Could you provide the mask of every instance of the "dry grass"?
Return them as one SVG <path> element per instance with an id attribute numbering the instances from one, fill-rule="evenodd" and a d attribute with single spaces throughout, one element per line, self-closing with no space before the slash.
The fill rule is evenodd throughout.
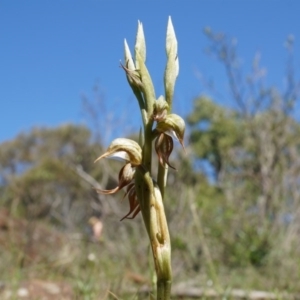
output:
<path id="1" fill-rule="evenodd" d="M 30 221 L 13 217 L 3 208 L 0 212 L 0 275 L 2 299 L 7 291 L 12 291 L 16 298 L 9 299 L 18 299 L 17 294 L 21 288 L 26 289 L 31 293 L 28 299 L 42 299 L 41 293 L 48 295 L 46 299 L 51 299 L 51 292 L 60 291 L 61 298 L 54 299 L 138 299 L 138 293 L 141 288 L 151 289 L 151 282 L 153 273 L 151 256 L 145 231 L 140 214 L 133 220 L 118 221 L 122 216 L 119 210 L 114 213 L 110 213 L 103 218 L 103 234 L 100 241 L 94 242 L 89 231 L 88 219 L 85 227 L 78 229 L 76 233 L 64 232 L 44 222 L 36 221 Z M 299 293 L 300 272 L 299 267 L 300 260 L 296 252 L 291 252 L 289 248 L 284 250 L 280 245 L 274 247 L 264 265 L 257 267 L 246 264 L 241 267 L 226 265 L 222 260 L 221 250 L 222 244 L 218 244 L 207 218 L 196 221 L 192 216 L 191 205 L 195 200 L 191 194 L 181 190 L 178 202 L 178 193 L 174 196 L 171 191 L 166 204 L 173 249 L 172 255 L 174 276 L 174 288 L 179 285 L 190 289 L 194 287 L 224 291 L 233 289 L 254 290 L 260 290 L 279 293 L 284 292 Z M 196 206 L 196 216 L 202 216 L 203 212 Z M 199 226 L 201 227 L 202 235 L 199 235 Z M 204 242 L 207 249 L 203 251 Z M 121 201 L 116 198 L 112 201 Z"/>

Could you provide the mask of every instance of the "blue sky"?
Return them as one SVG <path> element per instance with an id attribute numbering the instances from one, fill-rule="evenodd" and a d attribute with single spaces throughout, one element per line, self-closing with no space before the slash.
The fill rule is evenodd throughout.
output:
<path id="1" fill-rule="evenodd" d="M 253 0 L 225 1 L 176 0 L 172 1 L 94 0 L 59 0 L 55 1 L 45 0 L 28 1 L 0 0 L 0 142 L 10 139 L 20 132 L 29 130 L 34 126 L 57 126 L 67 122 L 86 123 L 87 121 L 82 113 L 82 93 L 92 98 L 94 84 L 98 82 L 104 97 L 106 110 L 101 118 L 106 119 L 109 111 L 113 111 L 114 117 L 125 116 L 122 122 L 136 124 L 137 105 L 128 86 L 123 72 L 119 67 L 119 60 L 123 58 L 123 42 L 125 37 L 133 50 L 138 19 L 143 23 L 147 45 L 147 64 L 155 86 L 157 95 L 163 94 L 163 73 L 165 65 L 165 34 L 168 16 L 171 15 L 179 44 L 180 71 L 175 92 L 174 108 L 177 113 L 187 114 L 191 110 L 193 98 L 206 91 L 195 74 L 199 71 L 208 78 L 214 79 L 219 89 L 226 91 L 226 79 L 221 65 L 205 54 L 204 49 L 209 45 L 202 28 L 209 25 L 213 30 L 224 32 L 238 40 L 238 50 L 246 68 L 250 67 L 252 59 L 258 50 L 262 56 L 261 63 L 268 69 L 268 83 L 282 86 L 287 55 L 283 44 L 289 34 L 293 34 L 295 38 L 296 67 L 299 67 L 300 9 L 300 1 Z M 110 134 L 115 136 L 117 129 L 112 128 Z"/>

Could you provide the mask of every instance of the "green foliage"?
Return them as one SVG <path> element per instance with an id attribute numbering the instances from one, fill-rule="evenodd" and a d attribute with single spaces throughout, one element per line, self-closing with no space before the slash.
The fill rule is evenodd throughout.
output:
<path id="1" fill-rule="evenodd" d="M 198 158 L 206 160 L 213 166 L 217 175 L 219 174 L 222 169 L 224 162 L 228 157 L 227 153 L 231 149 L 238 146 L 243 138 L 243 122 L 238 122 L 238 116 L 236 112 L 222 107 L 216 104 L 208 97 L 200 97 L 195 100 L 193 112 L 188 116 L 187 120 L 192 129 L 190 141 Z"/>
<path id="2" fill-rule="evenodd" d="M 249 263 L 258 266 L 262 265 L 270 252 L 273 239 L 268 233 L 269 229 L 280 232 L 279 219 L 288 213 L 287 207 L 290 201 L 282 195 L 289 195 L 289 189 L 281 184 L 289 170 L 289 154 L 298 148 L 299 140 L 295 133 L 299 131 L 300 125 L 288 116 L 272 107 L 267 111 L 261 113 L 250 119 L 242 118 L 238 112 L 221 107 L 205 97 L 201 97 L 195 100 L 193 113 L 188 117 L 188 121 L 192 128 L 190 140 L 196 158 L 210 163 L 216 175 L 216 182 L 208 188 L 204 186 L 199 196 L 198 202 L 205 212 L 205 223 L 209 229 L 212 237 L 221 244 L 222 256 L 225 264 L 236 266 L 243 266 Z M 266 182 L 273 184 L 266 187 Z"/>
<path id="3" fill-rule="evenodd" d="M 215 175 L 214 179 L 208 177 L 212 183 L 208 189 L 215 191 L 208 198 L 203 190 L 197 198 L 197 202 L 203 210 L 203 223 L 209 234 L 210 242 L 219 249 L 214 253 L 217 262 L 233 267 L 245 267 L 249 265 L 260 267 L 268 264 L 279 246 L 282 252 L 291 251 L 292 245 L 296 240 L 294 235 L 289 242 L 289 246 L 281 247 L 282 237 L 296 226 L 297 214 L 293 213 L 299 209 L 299 198 L 297 192 L 297 184 L 300 174 L 299 169 L 294 166 L 300 159 L 299 151 L 300 141 L 299 135 L 300 125 L 295 113 L 297 100 L 299 96 L 292 66 L 288 65 L 287 90 L 281 93 L 276 87 L 266 87 L 261 77 L 262 70 L 255 59 L 252 74 L 244 78 L 240 70 L 239 60 L 234 43 L 223 34 L 216 34 L 209 30 L 205 32 L 211 43 L 209 49 L 210 53 L 219 59 L 225 69 L 234 104 L 230 109 L 221 106 L 205 95 L 195 99 L 193 111 L 188 117 L 188 122 L 191 127 L 190 142 L 195 158 L 203 163 L 209 164 Z"/>
<path id="4" fill-rule="evenodd" d="M 3 195 L 0 201 L 12 210 L 16 214 L 22 214 L 32 218 L 50 217 L 52 221 L 58 222 L 63 226 L 71 226 L 76 223 L 75 218 L 82 218 L 84 214 L 80 217 L 78 212 L 75 216 L 70 216 L 69 212 L 74 206 L 78 205 L 82 207 L 82 213 L 88 209 L 88 202 L 85 200 L 93 197 L 89 185 L 82 181 L 75 171 L 75 167 L 79 166 L 99 178 L 101 173 L 93 166 L 93 158 L 95 154 L 100 147 L 91 143 L 90 139 L 91 135 L 88 129 L 83 127 L 71 125 L 67 125 L 54 129 L 33 129 L 31 132 L 17 136 L 14 140 L 2 143 L 0 149 L 0 165 L 1 175 L 0 179 Z"/>

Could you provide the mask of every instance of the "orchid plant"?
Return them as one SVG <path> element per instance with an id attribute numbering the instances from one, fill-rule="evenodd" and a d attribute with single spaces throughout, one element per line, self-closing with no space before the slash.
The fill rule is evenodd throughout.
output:
<path id="1" fill-rule="evenodd" d="M 150 240 L 154 261 L 157 280 L 156 285 L 157 299 L 170 299 L 172 275 L 171 266 L 171 248 L 169 232 L 163 202 L 167 181 L 168 167 L 174 168 L 168 160 L 173 149 L 173 138 L 179 141 L 184 148 L 183 142 L 185 127 L 184 121 L 180 116 L 171 113 L 175 82 L 179 71 L 179 63 L 177 53 L 177 41 L 170 16 L 167 27 L 166 44 L 167 61 L 164 78 L 165 95 L 156 98 L 153 84 L 145 63 L 146 57 L 146 46 L 142 23 L 138 21 L 138 27 L 135 46 L 135 60 L 133 60 L 126 40 L 124 41 L 125 51 L 125 65 L 121 65 L 125 72 L 129 84 L 139 104 L 143 125 L 140 135 L 139 142 L 124 138 L 118 138 L 113 141 L 103 155 L 96 159 L 96 162 L 103 158 L 116 158 L 125 162 L 119 173 L 119 182 L 117 187 L 111 190 L 96 190 L 101 194 L 113 194 L 126 187 L 125 197 L 129 200 L 129 212 L 122 219 L 132 219 L 141 211 L 146 229 Z M 152 144 L 155 139 L 154 145 L 158 158 L 158 171 L 155 181 L 152 169 Z"/>

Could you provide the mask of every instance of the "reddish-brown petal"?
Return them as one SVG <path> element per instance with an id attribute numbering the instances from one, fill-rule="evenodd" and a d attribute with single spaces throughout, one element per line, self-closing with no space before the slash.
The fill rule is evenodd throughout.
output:
<path id="1" fill-rule="evenodd" d="M 134 211 L 132 215 L 132 216 L 129 217 L 128 215 L 125 216 L 127 220 L 128 219 L 134 219 L 136 216 L 141 210 L 140 205 L 138 205 Z M 123 217 L 122 221 L 124 219 Z"/>
<path id="2" fill-rule="evenodd" d="M 139 201 L 138 200 L 135 189 L 135 186 L 130 184 L 130 186 L 128 186 L 125 196 L 127 195 L 129 202 L 129 207 L 130 207 L 129 211 L 120 221 L 124 220 L 125 218 L 129 219 L 133 219 L 139 213 L 140 209 Z M 129 215 L 133 214 L 132 215 L 132 216 Z"/>
<path id="3" fill-rule="evenodd" d="M 113 194 L 120 190 L 119 186 L 113 189 L 109 190 L 94 189 L 99 193 L 102 194 Z"/>
<path id="4" fill-rule="evenodd" d="M 157 138 L 155 142 L 155 149 L 158 156 L 159 161 L 162 166 L 164 166 L 164 164 L 166 164 L 170 167 L 176 170 L 169 162 L 169 156 L 171 155 L 173 148 L 173 138 L 163 133 L 161 133 Z"/>
<path id="5" fill-rule="evenodd" d="M 122 200 L 124 200 L 129 193 L 133 191 L 132 190 L 136 189 L 135 188 L 135 186 L 134 182 L 131 182 L 127 187 L 126 192 L 123 197 Z"/>

